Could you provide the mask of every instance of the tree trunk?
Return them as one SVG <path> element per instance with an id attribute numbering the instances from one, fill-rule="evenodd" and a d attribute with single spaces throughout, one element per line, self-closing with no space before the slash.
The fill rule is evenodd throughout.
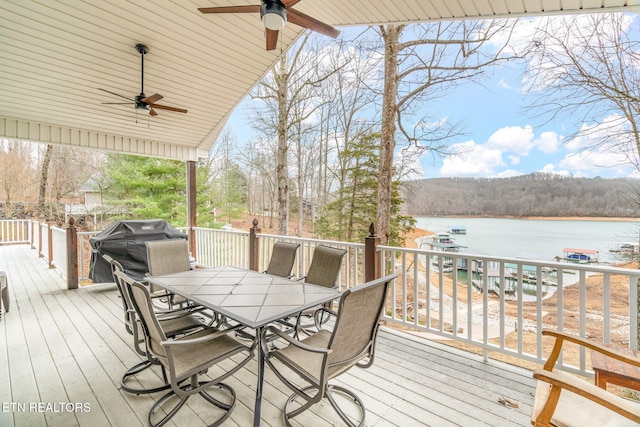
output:
<path id="1" fill-rule="evenodd" d="M 395 145 L 396 117 L 396 103 L 398 87 L 397 73 L 398 61 L 398 47 L 399 37 L 403 27 L 395 25 L 388 25 L 381 28 L 385 49 L 384 85 L 382 107 L 379 172 L 377 200 L 376 227 L 381 245 L 387 245 L 390 237 L 392 181 L 393 175 L 393 161 Z"/>
<path id="2" fill-rule="evenodd" d="M 51 159 L 53 147 L 52 145 L 47 145 L 44 158 L 42 164 L 40 180 L 39 186 L 38 207 L 41 214 L 45 214 L 45 202 L 47 185 L 48 177 L 48 171 Z"/>
<path id="3" fill-rule="evenodd" d="M 277 138 L 278 138 L 276 171 L 278 190 L 277 194 L 278 214 L 278 235 L 288 235 L 289 209 L 289 189 L 288 185 L 289 181 L 288 160 L 287 121 L 287 85 L 286 81 L 282 81 L 278 86 L 278 121 Z M 287 79 L 287 63 L 285 54 L 279 62 L 280 72 L 276 74 L 276 79 Z"/>
<path id="4" fill-rule="evenodd" d="M 297 172 L 298 202 L 298 208 L 297 231 L 297 235 L 298 237 L 302 236 L 303 221 L 304 209 L 304 204 L 303 197 L 304 193 L 303 162 L 302 149 L 301 138 L 302 137 L 298 136 L 297 143 Z"/>

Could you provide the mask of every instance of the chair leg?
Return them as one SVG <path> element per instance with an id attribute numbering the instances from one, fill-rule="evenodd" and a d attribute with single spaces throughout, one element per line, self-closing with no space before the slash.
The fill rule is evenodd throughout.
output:
<path id="1" fill-rule="evenodd" d="M 334 410 L 345 423 L 348 427 L 361 427 L 364 425 L 366 410 L 364 404 L 355 393 L 348 389 L 337 385 L 328 385 L 325 394 L 331 405 Z M 319 402 L 315 400 L 309 400 L 298 408 L 290 411 L 288 409 L 289 406 L 297 397 L 304 398 L 295 392 L 290 396 L 285 404 L 283 411 L 286 425 L 292 427 L 290 420 L 301 413 L 305 411 L 311 406 Z M 359 408 L 360 416 L 353 421 L 354 417 L 349 417 L 343 410 L 333 396 L 333 393 L 338 393 L 344 395 L 352 401 Z M 312 390 L 318 390 L 313 386 L 309 386 L 300 390 L 305 393 Z"/>
<path id="2" fill-rule="evenodd" d="M 208 427 L 213 427 L 218 426 L 224 422 L 231 415 L 236 403 L 236 395 L 234 390 L 229 386 L 223 383 L 211 384 L 211 387 L 215 387 L 229 394 L 231 398 L 231 403 L 227 404 L 215 398 L 205 391 L 200 391 L 198 394 L 211 404 L 225 411 L 224 414 Z M 178 403 L 159 421 L 155 423 L 152 420 L 154 416 L 166 401 L 177 395 L 174 391 L 170 391 L 156 402 L 150 410 L 148 418 L 149 426 L 154 427 L 160 427 L 167 423 L 184 405 L 188 398 L 192 396 L 188 394 L 182 397 Z M 194 388 L 207 384 L 207 381 L 195 382 L 195 385 L 189 384 L 185 384 L 179 388 L 187 393 Z"/>
<path id="3" fill-rule="evenodd" d="M 343 421 L 350 427 L 360 427 L 364 425 L 366 410 L 363 403 L 357 395 L 349 389 L 336 385 L 328 385 L 326 395 L 333 408 Z M 350 398 L 360 410 L 361 417 L 360 418 L 360 422 L 356 424 L 345 414 L 333 397 L 333 392 L 338 392 Z"/>
<path id="4" fill-rule="evenodd" d="M 161 391 L 168 390 L 171 386 L 167 381 L 165 369 L 161 366 L 163 375 L 164 385 L 151 388 L 134 388 L 127 385 L 126 382 L 129 378 L 145 370 L 154 365 L 148 359 L 142 362 L 135 365 L 127 370 L 124 374 L 121 380 L 121 389 L 129 393 L 138 395 L 155 393 Z"/>

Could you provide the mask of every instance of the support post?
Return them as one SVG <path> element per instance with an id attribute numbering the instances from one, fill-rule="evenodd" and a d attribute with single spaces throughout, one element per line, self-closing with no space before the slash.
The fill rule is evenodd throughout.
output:
<path id="1" fill-rule="evenodd" d="M 258 239 L 257 234 L 261 233 L 261 229 L 258 227 L 259 221 L 255 217 L 252 223 L 253 225 L 249 231 L 249 269 L 254 271 L 258 271 L 259 265 L 259 243 Z"/>
<path id="2" fill-rule="evenodd" d="M 78 249 L 77 245 L 78 241 L 77 234 L 77 229 L 75 226 L 75 221 L 73 217 L 70 216 L 66 232 L 67 242 L 67 287 L 69 290 L 78 288 Z"/>
<path id="3" fill-rule="evenodd" d="M 196 251 L 197 247 L 196 242 L 196 233 L 195 228 L 197 224 L 196 177 L 196 161 L 187 161 L 186 164 L 187 198 L 187 213 L 189 250 L 194 258 L 196 258 Z"/>
<path id="4" fill-rule="evenodd" d="M 51 269 L 55 268 L 53 262 L 53 234 L 51 225 L 47 222 L 47 228 L 48 250 L 48 264 L 50 269 Z"/>
<path id="5" fill-rule="evenodd" d="M 381 270 L 380 255 L 377 251 L 377 247 L 380 242 L 380 238 L 375 235 L 375 230 L 374 225 L 372 222 L 369 228 L 369 236 L 365 238 L 365 251 L 364 255 L 365 267 L 365 282 L 371 281 L 381 277 Z"/>

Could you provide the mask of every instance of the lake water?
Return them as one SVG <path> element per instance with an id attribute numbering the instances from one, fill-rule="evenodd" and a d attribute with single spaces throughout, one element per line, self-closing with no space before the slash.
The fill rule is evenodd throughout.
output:
<path id="1" fill-rule="evenodd" d="M 563 248 L 573 248 L 598 250 L 600 263 L 614 263 L 623 261 L 620 255 L 609 252 L 614 242 L 639 242 L 640 222 L 599 221 L 539 220 L 488 218 L 459 218 L 415 217 L 417 227 L 434 232 L 447 231 L 449 226 L 465 226 L 468 230 L 466 235 L 453 235 L 456 244 L 469 247 L 464 251 L 506 257 L 518 257 L 551 261 L 555 256 L 563 256 Z"/>

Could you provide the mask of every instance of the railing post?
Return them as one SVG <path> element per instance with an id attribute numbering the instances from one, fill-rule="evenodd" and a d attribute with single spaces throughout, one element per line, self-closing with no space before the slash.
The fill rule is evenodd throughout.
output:
<path id="1" fill-rule="evenodd" d="M 259 223 L 256 217 L 252 222 L 253 226 L 249 229 L 249 269 L 254 271 L 258 271 L 259 265 L 259 243 L 257 235 L 261 232 L 261 229 L 258 227 Z"/>
<path id="2" fill-rule="evenodd" d="M 380 242 L 380 238 L 375 235 L 375 230 L 374 225 L 372 222 L 369 228 L 369 236 L 365 238 L 364 260 L 365 264 L 365 282 L 371 281 L 381 277 L 380 261 L 380 257 L 376 250 Z"/>
<path id="3" fill-rule="evenodd" d="M 51 226 L 48 222 L 47 224 L 47 228 L 48 250 L 48 260 L 49 268 L 51 269 L 55 268 L 53 262 L 53 234 Z"/>
<path id="4" fill-rule="evenodd" d="M 69 218 L 68 226 L 66 231 L 67 243 L 67 287 L 69 290 L 78 288 L 78 253 L 77 244 L 78 240 L 77 233 L 77 229 L 75 226 L 75 221 L 73 217 Z"/>
<path id="5" fill-rule="evenodd" d="M 39 218 L 38 223 L 38 255 L 39 257 L 43 257 L 44 256 L 42 250 L 42 241 L 43 243 L 42 236 L 42 225 Z"/>
<path id="6" fill-rule="evenodd" d="M 30 217 L 29 222 L 31 226 L 31 231 L 30 238 L 31 248 L 32 250 L 35 249 L 35 243 L 34 236 L 35 228 L 33 218 L 32 220 Z"/>

